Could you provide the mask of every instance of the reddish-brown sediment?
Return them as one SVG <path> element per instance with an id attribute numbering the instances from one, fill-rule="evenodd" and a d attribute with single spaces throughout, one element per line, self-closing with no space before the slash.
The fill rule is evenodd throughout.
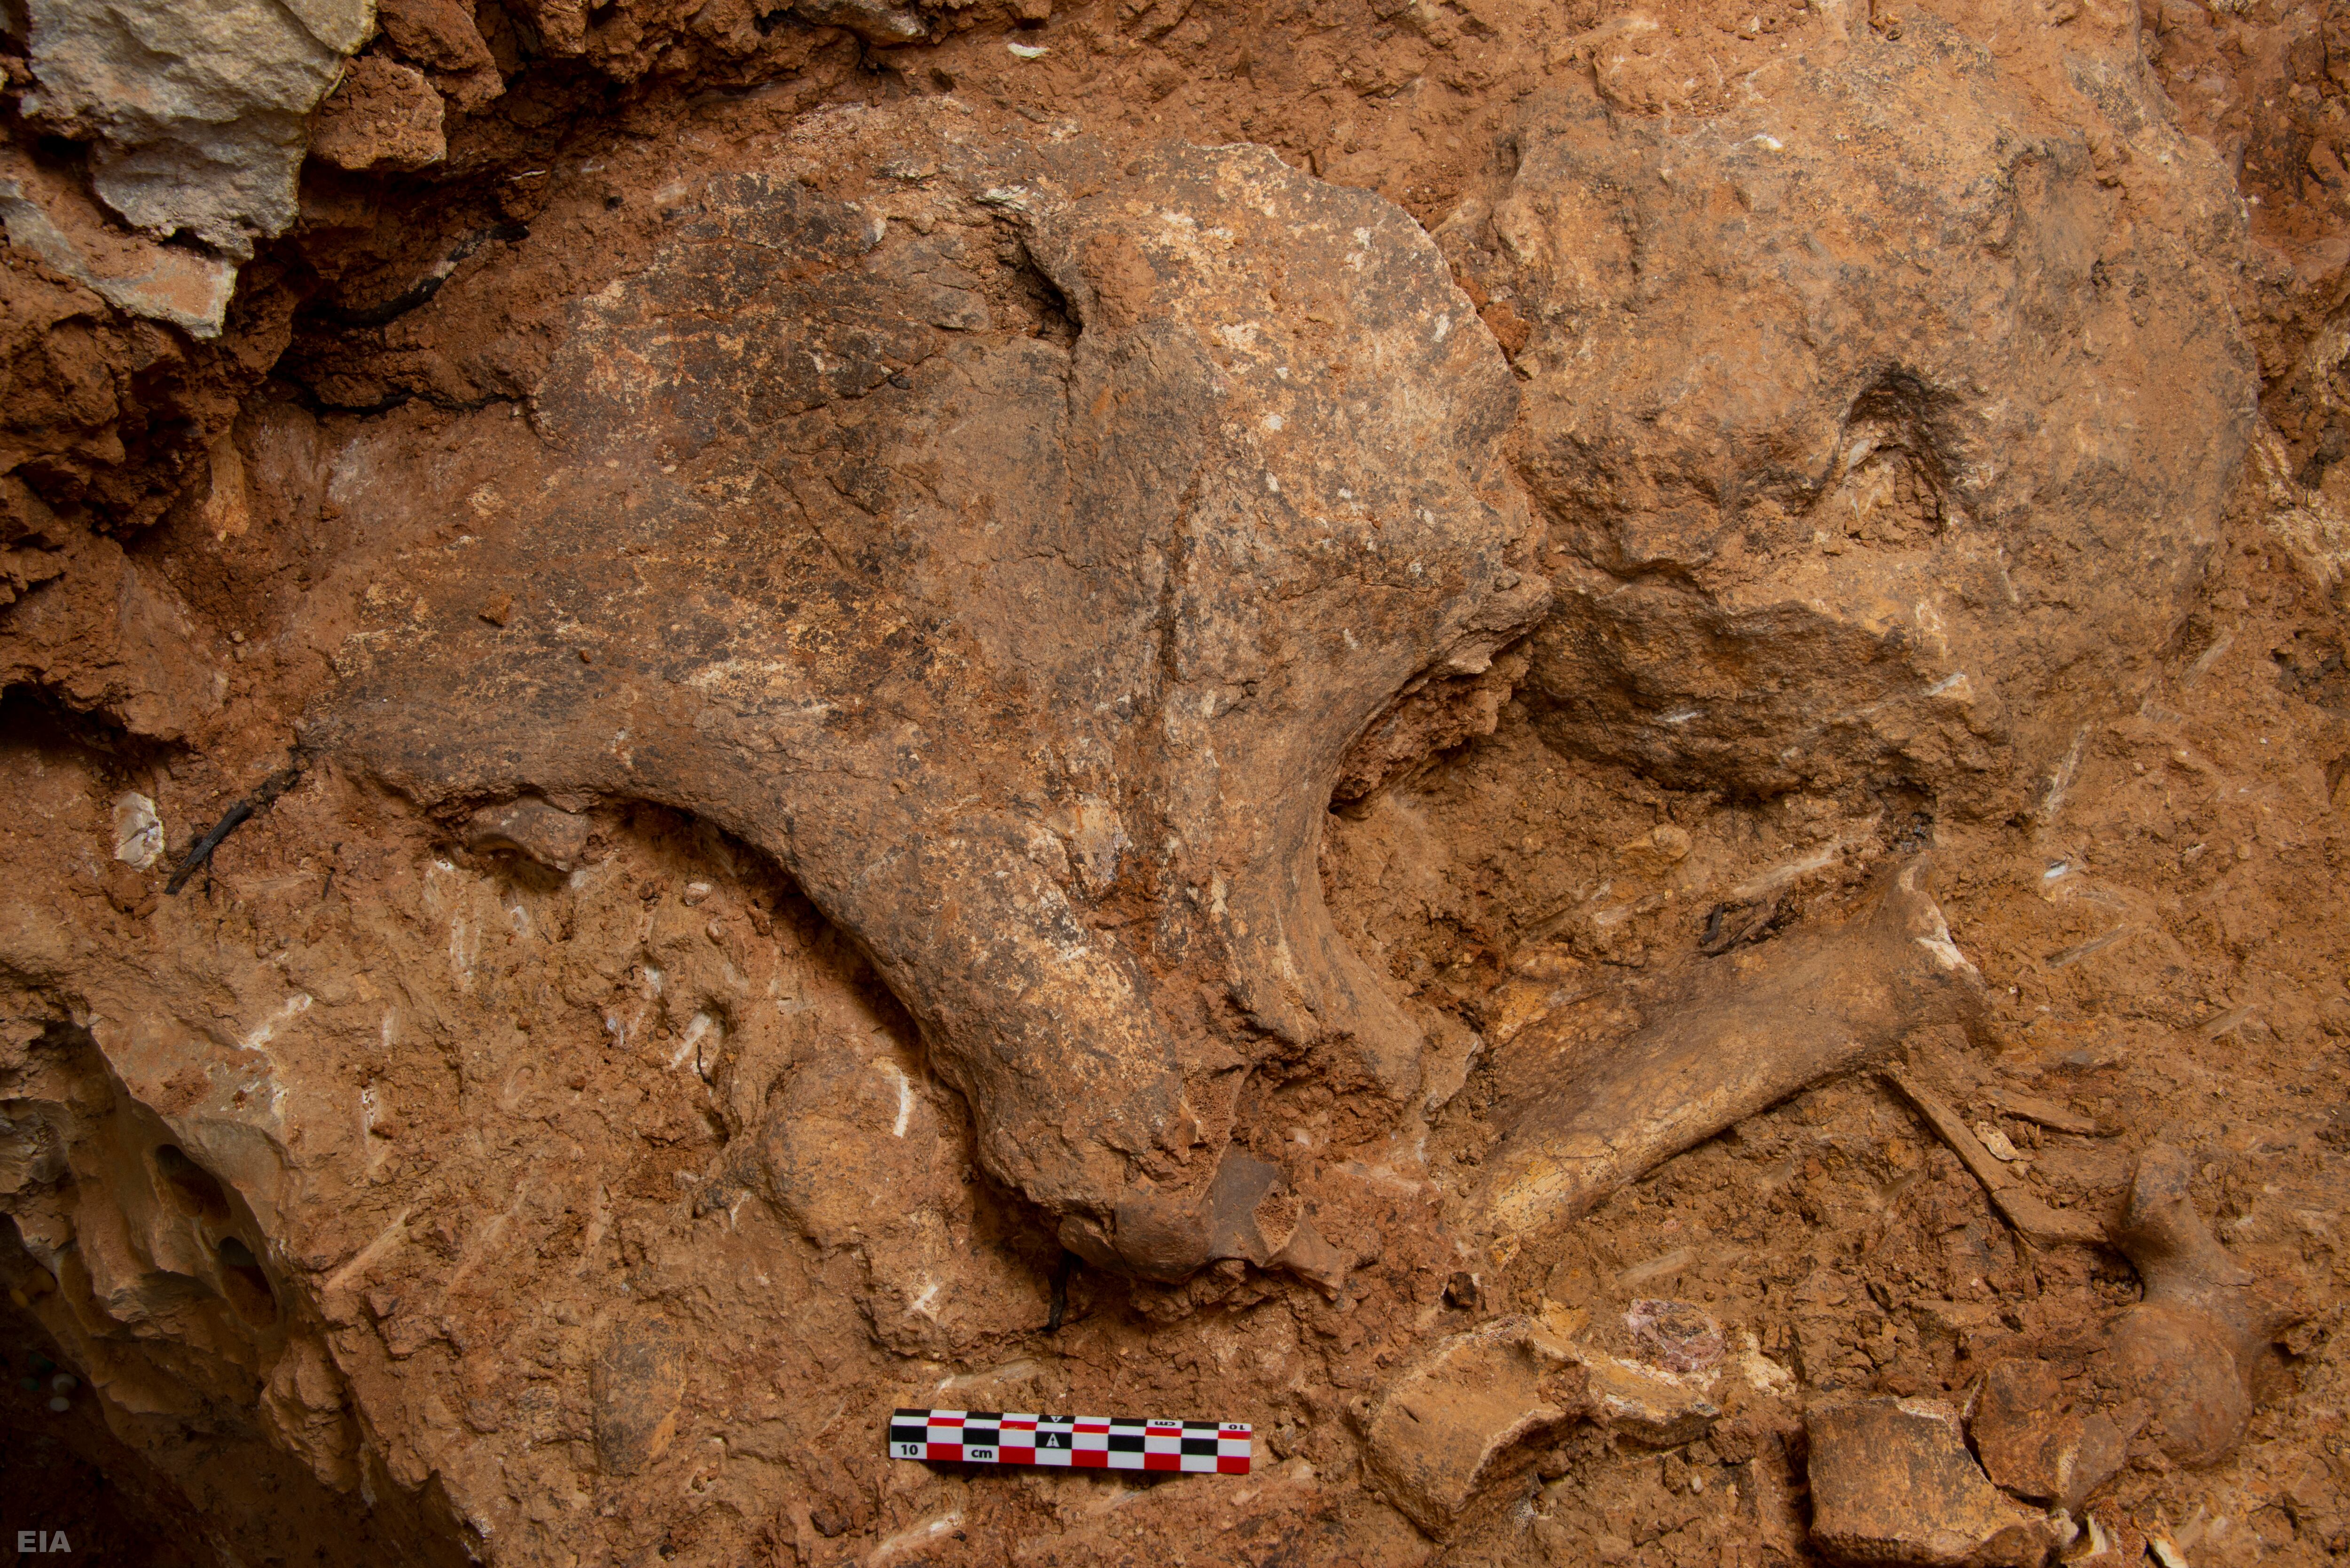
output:
<path id="1" fill-rule="evenodd" d="M 2052 5 L 1107 6 L 390 0 L 308 129 L 299 217 L 243 265 L 215 332 L 205 291 L 231 263 L 108 216 L 120 128 L 43 115 L 32 48 L 0 44 L 14 118 L 0 175 L 0 1274 L 8 1424 L 43 1446 L 0 1475 L 0 1525 L 64 1529 L 123 1560 L 598 1563 L 1740 1563 L 2049 1550 L 2051 1504 L 2119 1552 L 2158 1537 L 2195 1563 L 2320 1562 L 2350 1547 L 2341 1434 L 2350 699 L 2345 645 L 2344 19 L 2326 7 Z M 1222 1417 L 1257 1424 L 1257 1474 L 1154 1483 L 889 1462 L 880 1426 L 900 1404 Z M 1887 1501 L 1880 1428 L 1927 1455 L 1944 1486 Z M 254 810 L 172 893 L 173 872 L 239 800 Z"/>

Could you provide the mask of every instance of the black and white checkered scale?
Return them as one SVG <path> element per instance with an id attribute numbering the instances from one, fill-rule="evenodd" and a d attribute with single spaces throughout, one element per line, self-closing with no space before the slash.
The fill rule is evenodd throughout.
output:
<path id="1" fill-rule="evenodd" d="M 888 1449 L 891 1458 L 926 1461 L 1029 1465 L 1189 1473 L 1249 1474 L 1253 1428 L 1247 1423 L 1032 1414 L 901 1407 L 894 1412 L 889 1428 Z"/>

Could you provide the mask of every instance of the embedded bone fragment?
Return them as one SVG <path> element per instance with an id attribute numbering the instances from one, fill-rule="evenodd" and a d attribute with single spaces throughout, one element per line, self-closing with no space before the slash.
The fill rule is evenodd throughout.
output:
<path id="1" fill-rule="evenodd" d="M 1532 1442 L 1571 1423 L 1584 1409 L 1575 1359 L 1565 1345 L 1531 1319 L 1509 1316 L 1443 1341 L 1393 1386 L 1371 1417 L 1369 1467 L 1398 1508 L 1431 1536 L 1448 1532 L 1478 1493 L 1534 1460 Z"/>
<path id="2" fill-rule="evenodd" d="M 674 1438 L 686 1375 L 686 1348 L 673 1327 L 660 1316 L 634 1311 L 606 1326 L 589 1372 L 597 1455 L 606 1471 L 624 1475 L 637 1472 L 666 1449 Z"/>
<path id="3" fill-rule="evenodd" d="M 1219 1256 L 1290 1262 L 1327 1282 L 1343 1267 L 1261 1167 L 1227 1158 L 1233 1102 L 1258 1054 L 1322 1048 L 1353 1091 L 1395 1105 L 1415 1090 L 1422 1038 L 1329 922 L 1314 867 L 1322 817 L 1351 742 L 1428 672 L 1477 668 L 1543 611 L 1548 587 L 1526 568 L 1528 520 L 1500 450 L 1516 400 L 1505 365 L 1418 225 L 1377 196 L 1313 182 L 1259 148 L 1166 149 L 1113 170 L 1083 146 L 973 150 L 951 105 L 858 120 L 867 197 L 819 194 L 785 168 L 697 184 L 693 216 L 570 310 L 535 394 L 535 421 L 481 418 L 474 446 L 511 500 L 458 572 L 415 559 L 400 599 L 444 607 L 443 634 L 393 649 L 314 729 L 428 804 L 536 792 L 652 799 L 693 811 L 773 855 L 860 942 L 926 1033 L 937 1069 L 973 1104 L 981 1161 L 1057 1220 L 1064 1243 L 1092 1261 L 1171 1280 Z M 882 214 L 889 200 L 983 226 L 1003 215 L 1084 324 L 1073 347 L 997 326 L 1004 306 L 938 286 L 931 243 Z M 388 524 L 454 504 L 481 481 L 451 476 L 455 495 L 424 494 L 407 474 L 352 498 Z M 920 146 L 948 172 L 922 190 L 869 172 Z M 502 591 L 534 609 L 503 627 L 476 613 Z"/>
<path id="4" fill-rule="evenodd" d="M 1966 1126 L 1952 1108 L 1907 1074 L 1889 1068 L 1883 1076 L 1918 1110 L 1944 1142 L 1984 1187 L 2006 1220 L 2023 1234 L 2042 1242 L 2100 1243 L 2105 1238 L 2104 1229 L 2092 1215 L 2055 1209 L 2029 1189 L 2016 1173 L 2006 1166 Z"/>
<path id="5" fill-rule="evenodd" d="M 527 796 L 475 812 L 467 826 L 464 845 L 471 851 L 520 856 L 554 872 L 569 873 L 584 861 L 590 827 L 585 816 L 563 809 L 545 800 Z"/>
<path id="6" fill-rule="evenodd" d="M 2292 1315 L 2271 1291 L 2222 1248 L 2197 1212 L 2189 1189 L 2192 1164 L 2178 1148 L 2158 1142 L 2142 1154 L 2123 1216 L 2113 1229 L 2113 1242 L 2132 1261 L 2144 1282 L 2144 1296 L 2115 1325 L 2109 1345 L 2095 1370 L 2117 1401 L 2117 1414 L 2143 1417 L 2146 1432 L 2180 1464 L 2201 1467 L 2218 1463 L 2240 1442 L 2253 1409 L 2252 1374 L 2260 1351 Z"/>
<path id="7" fill-rule="evenodd" d="M 1921 1026 L 1973 1022 L 1981 1010 L 1981 976 L 1954 944 L 1925 882 L 1921 859 L 1881 874 L 1873 906 L 1839 927 L 1794 931 L 1763 944 L 1695 961 L 1627 1039 L 1591 1041 L 1576 1039 L 1571 1012 L 1528 1024 L 1509 1045 L 1503 1098 L 1494 1110 L 1505 1136 L 1492 1158 L 1494 1172 L 1485 1212 L 1497 1231 L 1517 1232 L 1571 1219 L 1659 1162 L 1818 1080 L 1865 1064 Z"/>
<path id="8" fill-rule="evenodd" d="M 1579 1345 L 1573 1347 L 1575 1358 L 1586 1372 L 1593 1420 L 1635 1443 L 1660 1449 L 1677 1446 L 1703 1436 L 1722 1413 L 1695 1380 L 1666 1369 L 1642 1365 Z"/>

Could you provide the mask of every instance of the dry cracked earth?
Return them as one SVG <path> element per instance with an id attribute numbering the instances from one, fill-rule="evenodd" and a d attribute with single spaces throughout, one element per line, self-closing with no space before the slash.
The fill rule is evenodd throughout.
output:
<path id="1" fill-rule="evenodd" d="M 1094 1565 L 2302 1564 L 2350 1555 L 2350 5 L 2259 0 L 0 0 L 0 1549 L 22 1563 L 834 1568 Z M 1218 1418 L 1254 1428 L 1247 1476 L 1082 1473 L 886 1458 L 896 1407 Z"/>

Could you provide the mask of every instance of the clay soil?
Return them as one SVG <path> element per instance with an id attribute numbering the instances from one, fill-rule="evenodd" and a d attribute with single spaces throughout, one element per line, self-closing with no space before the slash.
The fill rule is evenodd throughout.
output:
<path id="1" fill-rule="evenodd" d="M 144 1172 L 153 1115 L 74 1018 L 154 999 L 248 1035 L 295 992 L 316 1016 L 273 1043 L 278 1080 L 334 1088 L 284 1117 L 333 1117 L 364 1169 L 324 1199 L 295 1181 L 267 1211 L 201 1175 L 175 1191 L 273 1241 L 287 1276 L 207 1303 L 145 1301 L 109 1366 L 80 1366 L 60 1324 L 87 1278 L 52 1275 L 17 1237 L 67 1199 L 1 1224 L 0 1525 L 62 1530 L 99 1562 L 931 1564 L 1738 1564 L 1808 1562 L 1804 1410 L 1865 1394 L 1967 1398 L 1987 1366 L 2028 1355 L 2078 1376 L 2140 1286 L 2118 1251 L 2023 1239 L 1905 1099 L 1868 1071 L 1815 1085 L 1668 1161 L 1574 1224 L 1484 1248 L 1457 1246 L 1492 1148 L 1515 1006 L 1571 974 L 1591 1010 L 1773 892 L 1794 910 L 1856 896 L 1880 854 L 1927 846 L 1951 938 L 1983 973 L 1989 1026 L 1918 1031 L 1899 1060 L 2015 1149 L 2052 1203 L 2100 1212 L 2158 1139 L 2192 1157 L 2196 1202 L 2230 1252 L 2293 1306 L 2256 1370 L 2252 1425 L 2223 1462 L 2189 1469 L 2145 1441 L 2091 1509 L 2116 1540 L 2162 1536 L 2194 1563 L 2319 1563 L 2350 1552 L 2350 614 L 2334 555 L 2281 524 L 2265 461 L 2320 494 L 2343 445 L 2309 354 L 2343 299 L 2350 245 L 2343 17 L 2251 5 L 2146 5 L 2147 53 L 2189 130 L 2211 140 L 2254 202 L 2239 308 L 2261 360 L 2264 426 L 2196 605 L 2145 690 L 2085 726 L 2027 808 L 1962 816 L 1908 789 L 1770 794 L 1666 785 L 1627 764 L 1553 746 L 1539 701 L 1499 699 L 1490 732 L 1432 753 L 1328 817 L 1319 871 L 1340 930 L 1388 981 L 1458 1086 L 1428 1115 L 1424 1182 L 1394 1178 L 1381 1126 L 1307 1068 L 1262 1076 L 1241 1107 L 1239 1142 L 1284 1158 L 1355 1262 L 1342 1293 L 1238 1265 L 1158 1286 L 1066 1258 L 1029 1208 L 968 1163 L 949 1222 L 969 1267 L 946 1282 L 895 1272 L 884 1250 L 821 1244 L 779 1218 L 756 1173 L 765 1080 L 849 1041 L 965 1147 L 971 1114 L 928 1070 L 920 1032 L 854 944 L 754 850 L 681 812 L 598 800 L 580 870 L 558 876 L 484 852 L 360 772 L 318 759 L 172 896 L 160 883 L 198 832 L 288 763 L 292 718 L 333 686 L 348 626 L 301 614 L 306 590 L 378 545 L 324 493 L 270 488 L 300 464 L 254 462 L 231 497 L 217 457 L 394 421 L 420 451 L 454 452 L 505 397 L 463 306 L 418 308 L 418 279 L 504 265 L 526 232 L 663 202 L 669 147 L 800 126 L 830 107 L 953 95 L 993 133 L 1262 143 L 1323 180 L 1376 190 L 1433 230 L 1514 156 L 1503 133 L 1527 94 L 1586 77 L 1612 3 L 1098 5 L 956 13 L 940 43 L 879 49 L 836 28 L 751 26 L 731 55 L 676 18 L 575 61 L 536 60 L 487 0 L 484 31 L 512 69 L 505 97 L 453 120 L 446 165 L 401 177 L 311 170 L 301 225 L 248 268 L 228 336 L 206 346 L 88 306 L 53 275 L 10 262 L 7 440 L 52 509 L 37 631 L 12 642 L 0 722 L 0 867 L 48 934 L 12 941 L 10 1070 L 92 1109 L 88 1168 Z M 1366 1423 L 1379 1391 L 1441 1334 L 1523 1313 L 1629 1357 L 1628 1308 L 1652 1297 L 1700 1304 L 1731 1343 L 1708 1435 L 1663 1450 L 1579 1424 L 1434 1542 L 1392 1507 L 1365 1471 Z M 1213 1417 L 1255 1424 L 1254 1474 L 1160 1481 L 890 1462 L 879 1429 L 900 1405 Z M 596 1449 L 591 1366 L 611 1314 L 642 1303 L 680 1326 L 681 1395 L 652 1457 L 624 1473 Z M 167 726 L 129 710 L 178 676 L 133 671 L 95 627 L 126 591 L 124 569 L 171 587 L 226 680 Z M 1823 25 L 1800 3 L 1649 8 L 1717 61 L 1722 83 Z M 696 1054 L 721 992 L 782 999 L 788 1025 L 764 1063 Z M 153 797 L 171 844 L 151 876 L 109 861 L 107 803 L 127 789 Z M 415 550 L 463 551 L 468 519 L 455 516 Z M 515 289 L 566 298 L 560 257 Z M 60 1365 L 83 1385 L 56 1414 L 43 1382 Z M 2055 1131 L 2017 1106 L 2052 1104 L 2091 1132 Z M 126 1390 L 102 1417 L 88 1384 Z"/>

